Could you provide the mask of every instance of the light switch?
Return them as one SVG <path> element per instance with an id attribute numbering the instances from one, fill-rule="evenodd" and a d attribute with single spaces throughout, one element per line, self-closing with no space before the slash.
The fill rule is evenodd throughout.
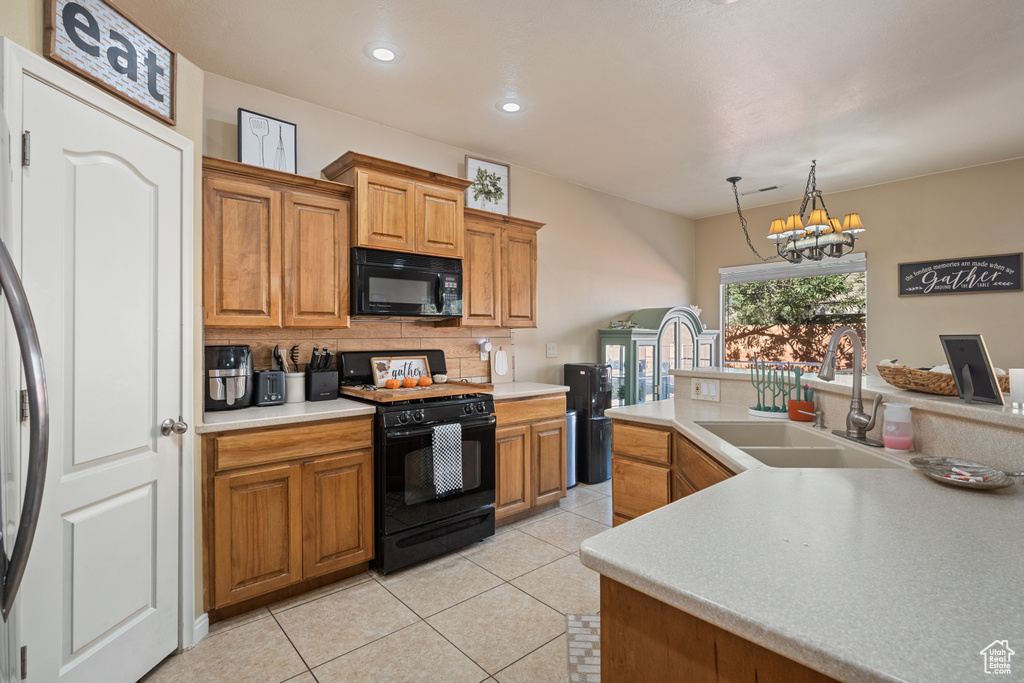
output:
<path id="1" fill-rule="evenodd" d="M 548 343 L 546 346 L 546 358 L 557 358 L 557 343 Z"/>

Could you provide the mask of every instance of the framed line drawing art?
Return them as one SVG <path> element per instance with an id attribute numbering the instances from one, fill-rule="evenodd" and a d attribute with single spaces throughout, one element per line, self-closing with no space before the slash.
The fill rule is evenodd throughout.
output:
<path id="1" fill-rule="evenodd" d="M 510 183 L 509 174 L 509 165 L 494 161 L 487 160 L 466 155 L 466 177 L 474 182 L 466 191 L 465 206 L 504 215 L 510 215 L 509 204 Z"/>
<path id="2" fill-rule="evenodd" d="M 239 108 L 238 113 L 238 158 L 240 162 L 270 169 L 293 173 L 297 173 L 297 140 L 296 125 L 276 118 Z"/>

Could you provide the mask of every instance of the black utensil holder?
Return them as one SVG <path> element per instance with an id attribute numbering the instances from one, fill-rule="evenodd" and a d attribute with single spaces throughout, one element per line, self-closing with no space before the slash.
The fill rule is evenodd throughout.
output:
<path id="1" fill-rule="evenodd" d="M 307 369 L 305 375 L 305 379 L 306 401 L 321 401 L 337 399 L 339 395 L 339 374 L 337 370 L 314 372 Z"/>

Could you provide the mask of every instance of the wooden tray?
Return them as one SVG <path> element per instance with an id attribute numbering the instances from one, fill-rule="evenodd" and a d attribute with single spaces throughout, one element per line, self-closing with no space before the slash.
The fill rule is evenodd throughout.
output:
<path id="1" fill-rule="evenodd" d="M 340 390 L 341 395 L 351 396 L 381 403 L 385 403 L 423 398 L 429 398 L 482 393 L 492 390 L 493 384 L 486 384 L 463 382 L 449 382 L 442 384 L 434 384 L 428 387 L 423 387 L 369 390 L 356 387 L 342 386 Z"/>

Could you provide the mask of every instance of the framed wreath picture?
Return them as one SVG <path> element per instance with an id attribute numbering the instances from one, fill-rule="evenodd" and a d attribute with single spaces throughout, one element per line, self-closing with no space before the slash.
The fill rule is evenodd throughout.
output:
<path id="1" fill-rule="evenodd" d="M 238 158 L 240 162 L 286 172 L 297 173 L 297 162 L 296 125 L 285 121 L 239 108 L 238 113 Z"/>
<path id="2" fill-rule="evenodd" d="M 465 206 L 504 215 L 510 215 L 509 207 L 510 203 L 509 198 L 510 185 L 509 174 L 509 165 L 498 162 L 477 158 L 466 155 L 466 162 L 467 179 L 472 180 L 473 184 L 466 190 Z"/>

